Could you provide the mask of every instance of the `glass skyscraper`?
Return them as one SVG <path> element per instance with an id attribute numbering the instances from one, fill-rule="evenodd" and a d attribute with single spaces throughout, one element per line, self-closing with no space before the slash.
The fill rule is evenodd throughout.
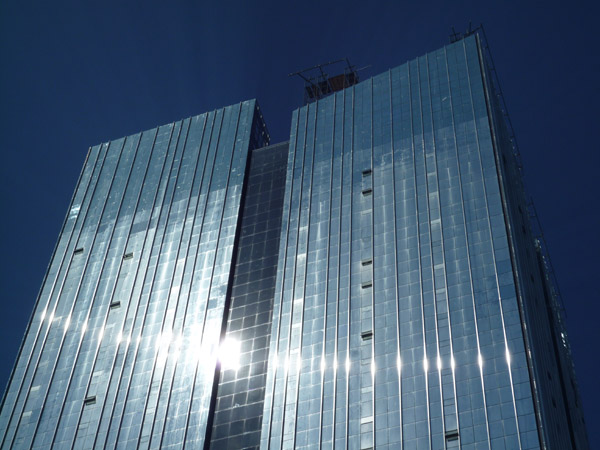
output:
<path id="1" fill-rule="evenodd" d="M 532 229 L 513 146 L 479 34 L 471 34 L 441 49 L 301 107 L 293 113 L 289 142 L 272 145 L 257 102 L 248 101 L 90 148 L 1 406 L 0 440 L 2 448 L 168 448 L 529 449 L 587 449 L 588 445 L 568 342 L 544 250 Z"/>

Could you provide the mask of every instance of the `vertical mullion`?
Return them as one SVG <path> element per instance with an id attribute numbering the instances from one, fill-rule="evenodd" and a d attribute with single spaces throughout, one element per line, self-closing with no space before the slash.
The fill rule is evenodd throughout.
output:
<path id="1" fill-rule="evenodd" d="M 388 70 L 389 82 L 390 126 L 390 144 L 392 171 L 392 196 L 394 236 L 393 250 L 394 262 L 394 286 L 396 321 L 396 343 L 397 359 L 398 393 L 399 403 L 398 412 L 400 421 L 399 425 L 400 433 L 400 450 L 404 448 L 402 424 L 402 390 L 401 367 L 400 330 L 400 317 L 398 286 L 398 263 L 397 256 L 398 252 L 397 248 L 399 239 L 398 234 L 396 195 L 396 177 L 395 154 L 394 113 L 392 71 Z"/>
<path id="2" fill-rule="evenodd" d="M 351 309 L 352 287 L 351 277 L 352 273 L 352 246 L 353 200 L 353 185 L 354 163 L 353 157 L 354 149 L 355 101 L 356 91 L 355 86 L 352 86 L 351 110 L 350 111 L 351 121 L 349 133 L 350 141 L 350 146 L 349 150 L 350 156 L 350 166 L 349 171 L 350 175 L 349 186 L 349 219 L 348 223 L 349 227 L 348 238 L 349 251 L 348 274 L 348 304 L 347 309 L 348 313 L 347 322 L 347 340 L 346 359 L 345 363 L 346 369 L 346 415 L 345 419 L 346 429 L 346 448 L 348 448 L 349 438 L 349 402 L 350 398 L 349 393 L 349 382 L 351 367 L 350 353 L 351 327 Z"/>
<path id="3" fill-rule="evenodd" d="M 340 191 L 339 202 L 339 217 L 337 245 L 338 249 L 337 258 L 336 291 L 335 318 L 336 316 L 334 343 L 333 378 L 333 401 L 332 434 L 332 447 L 335 448 L 336 436 L 337 398 L 337 384 L 339 360 L 338 355 L 339 331 L 339 314 L 340 294 L 341 258 L 342 231 L 343 211 L 343 194 L 344 146 L 344 132 L 345 124 L 344 120 L 345 108 L 345 97 L 346 89 L 341 92 L 341 110 L 340 151 L 340 158 L 339 187 Z"/>
<path id="4" fill-rule="evenodd" d="M 438 373 L 438 380 L 440 392 L 440 406 L 442 421 L 442 437 L 445 447 L 445 418 L 443 389 L 440 363 L 441 359 L 440 352 L 440 342 L 438 325 L 437 296 L 437 289 L 435 277 L 435 259 L 433 247 L 433 240 L 434 234 L 432 225 L 431 215 L 428 213 L 429 221 L 429 249 L 431 256 L 432 294 L 434 317 L 434 321 L 436 340 L 435 344 L 436 348 L 436 365 Z M 428 96 L 431 125 L 431 132 L 433 160 L 433 173 L 435 173 L 436 180 L 435 184 L 430 187 L 429 174 L 429 168 L 426 161 L 425 166 L 428 200 L 428 211 L 429 209 L 429 195 L 432 191 L 437 194 L 437 204 L 440 216 L 440 229 L 441 229 L 441 213 L 440 194 L 438 178 L 437 156 L 436 126 L 433 108 L 433 104 L 431 86 L 431 80 L 429 56 L 426 54 L 425 59 L 426 63 Z M 440 241 L 442 258 L 444 249 L 442 232 L 440 231 L 441 239 Z"/>
<path id="5" fill-rule="evenodd" d="M 425 296 L 423 291 L 425 286 L 423 272 L 423 250 L 420 237 L 421 231 L 421 226 L 419 214 L 418 186 L 416 190 L 417 204 L 417 218 L 419 238 L 419 253 L 418 251 L 419 262 L 420 284 L 421 284 L 420 295 L 421 302 L 420 306 L 423 340 L 423 363 L 425 391 L 425 402 L 427 414 L 426 424 L 427 423 L 428 446 L 431 450 L 432 445 L 430 411 L 429 380 L 429 364 L 427 350 L 425 307 Z M 419 105 L 418 118 L 420 122 L 421 130 L 421 141 L 423 164 L 423 174 L 425 190 L 425 206 L 427 218 L 427 225 L 429 222 L 429 191 L 427 181 L 426 144 L 425 139 L 425 128 L 423 110 L 423 105 L 422 86 L 420 69 L 421 69 L 420 59 L 416 59 L 417 69 L 416 74 L 419 93 L 418 101 Z M 429 233 L 429 226 L 426 227 Z M 414 179 L 417 180 L 417 175 Z"/>
<path id="6" fill-rule="evenodd" d="M 371 339 L 371 359 L 370 363 L 371 379 L 371 396 L 373 420 L 372 423 L 372 440 L 373 448 L 376 448 L 376 431 L 375 423 L 376 425 L 375 384 L 375 374 L 376 370 L 375 359 L 376 355 L 375 348 L 376 331 L 375 326 L 375 291 L 376 287 L 375 278 L 375 265 L 376 261 L 374 247 L 374 219 L 375 211 L 374 190 L 375 186 L 374 181 L 375 176 L 373 171 L 374 133 L 373 129 L 374 125 L 373 110 L 374 106 L 373 85 L 373 77 L 370 80 L 370 100 L 369 117 L 370 121 L 369 164 L 371 171 L 371 187 L 372 193 L 369 199 L 371 210 L 370 237 L 370 250 L 372 262 L 369 269 L 372 282 L 371 293 L 371 328 L 373 335 Z M 359 429 L 360 440 L 362 438 L 361 433 Z"/>
<path id="7" fill-rule="evenodd" d="M 329 200 L 328 223 L 326 253 L 325 262 L 326 260 L 325 283 L 325 299 L 323 323 L 323 339 L 320 368 L 321 374 L 320 399 L 319 417 L 318 438 L 319 448 L 322 448 L 322 429 L 323 419 L 324 397 L 324 383 L 326 368 L 325 355 L 326 357 L 327 329 L 327 325 L 329 298 L 329 276 L 330 256 L 331 234 L 332 210 L 333 182 L 333 171 L 335 151 L 335 122 L 336 100 L 336 95 L 333 95 L 332 102 L 332 115 L 331 148 L 330 168 L 329 177 Z M 327 116 L 325 113 L 325 120 L 327 120 Z"/>

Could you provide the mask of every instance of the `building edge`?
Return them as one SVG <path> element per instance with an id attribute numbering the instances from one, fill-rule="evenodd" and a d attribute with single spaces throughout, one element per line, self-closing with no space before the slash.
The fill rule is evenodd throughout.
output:
<path id="1" fill-rule="evenodd" d="M 563 448 L 564 440 L 560 433 L 561 417 L 566 423 L 570 444 L 573 449 L 589 449 L 589 444 L 574 369 L 574 365 L 566 335 L 565 322 L 547 262 L 548 255 L 544 255 L 540 238 L 536 235 L 523 178 L 517 145 L 507 111 L 503 106 L 503 98 L 498 80 L 491 74 L 495 71 L 483 26 L 475 34 L 478 50 L 489 121 L 506 229 L 510 252 L 529 373 L 541 449 Z M 547 365 L 552 362 L 556 364 L 559 376 L 559 393 L 553 383 Z M 552 408 L 557 408 L 555 395 L 560 394 L 564 415 L 552 414 Z M 544 333 L 543 338 L 549 338 L 552 347 L 546 349 L 540 342 L 540 330 Z M 571 396 L 567 391 L 568 387 L 564 378 L 565 370 L 571 378 Z M 548 314 L 540 314 L 540 306 Z M 557 342 L 557 333 L 561 336 L 559 346 Z M 544 303 L 540 305 L 540 297 L 543 297 Z M 543 366 L 539 355 L 543 355 Z M 533 334 L 530 329 L 537 330 Z M 534 299 L 539 303 L 534 305 Z"/>

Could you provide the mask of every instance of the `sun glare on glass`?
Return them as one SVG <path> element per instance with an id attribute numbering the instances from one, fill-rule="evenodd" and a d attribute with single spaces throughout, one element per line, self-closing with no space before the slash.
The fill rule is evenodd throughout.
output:
<path id="1" fill-rule="evenodd" d="M 218 358 L 221 365 L 222 370 L 233 370 L 238 371 L 240 364 L 239 360 L 240 358 L 240 343 L 237 339 L 231 338 L 226 338 L 221 344 L 219 348 L 219 353 Z"/>

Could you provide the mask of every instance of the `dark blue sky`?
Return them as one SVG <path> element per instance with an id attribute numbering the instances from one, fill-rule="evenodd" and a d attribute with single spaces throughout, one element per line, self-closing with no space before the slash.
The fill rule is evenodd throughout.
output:
<path id="1" fill-rule="evenodd" d="M 426 2 L 286 2 L 128 2 L 30 2 L 3 0 L 0 4 L 0 201 L 2 216 L 0 223 L 0 296 L 4 308 L 0 318 L 0 391 L 6 384 L 88 147 L 89 146 L 250 98 L 258 98 L 274 142 L 287 139 L 292 110 L 302 103 L 302 82 L 287 77 L 287 73 L 344 56 L 359 67 L 372 65 L 360 75 L 367 78 L 448 43 L 451 27 L 465 31 L 470 21 L 484 24 L 522 154 L 526 184 L 541 219 L 565 303 L 570 336 L 592 447 L 600 447 L 598 367 L 600 297 L 597 290 L 600 217 L 596 175 L 600 166 L 597 130 L 600 125 L 600 39 L 597 32 L 600 10 L 596 1 Z"/>

